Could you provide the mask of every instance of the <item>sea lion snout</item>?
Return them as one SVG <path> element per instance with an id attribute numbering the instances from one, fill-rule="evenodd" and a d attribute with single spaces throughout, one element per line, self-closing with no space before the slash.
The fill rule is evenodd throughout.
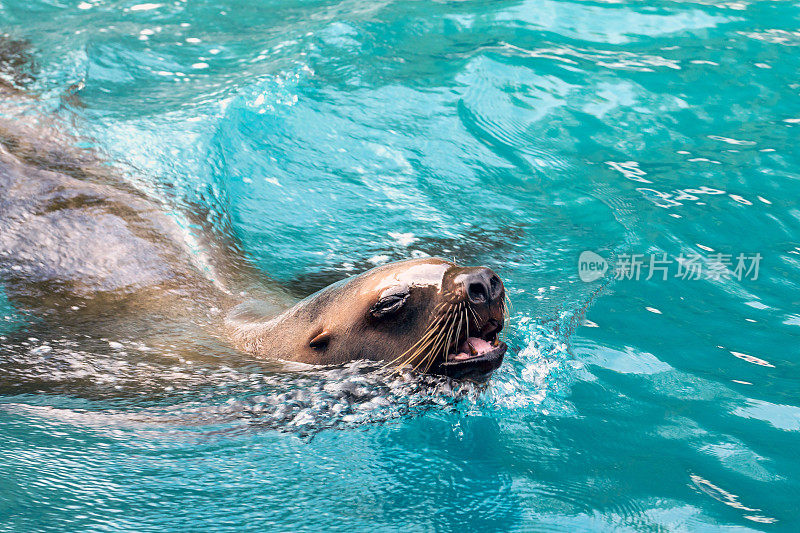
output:
<path id="1" fill-rule="evenodd" d="M 491 304 L 502 300 L 504 293 L 504 287 L 501 280 L 494 271 L 486 267 L 481 266 L 479 267 L 468 267 L 454 279 L 454 283 L 459 284 L 470 303 L 477 305 Z"/>

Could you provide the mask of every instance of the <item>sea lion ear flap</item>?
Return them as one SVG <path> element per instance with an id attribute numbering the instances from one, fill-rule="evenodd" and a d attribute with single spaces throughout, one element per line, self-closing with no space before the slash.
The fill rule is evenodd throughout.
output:
<path id="1" fill-rule="evenodd" d="M 331 336 L 327 330 L 323 329 L 323 330 L 313 337 L 309 342 L 309 346 L 314 349 L 318 349 L 320 350 L 326 348 L 330 340 Z"/>

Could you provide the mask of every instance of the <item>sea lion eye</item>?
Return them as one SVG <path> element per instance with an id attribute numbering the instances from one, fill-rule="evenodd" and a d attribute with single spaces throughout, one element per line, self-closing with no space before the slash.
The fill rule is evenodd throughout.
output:
<path id="1" fill-rule="evenodd" d="M 403 291 L 405 292 L 397 292 L 382 296 L 376 303 L 372 305 L 369 311 L 370 315 L 376 318 L 381 318 L 393 314 L 400 310 L 405 303 L 410 293 Z"/>

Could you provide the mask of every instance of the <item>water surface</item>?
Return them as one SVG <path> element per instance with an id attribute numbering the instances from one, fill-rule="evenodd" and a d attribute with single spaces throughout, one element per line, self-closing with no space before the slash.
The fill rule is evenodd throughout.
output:
<path id="1" fill-rule="evenodd" d="M 800 5 L 777 1 L 288 1 L 109 1 L 6 0 L 0 4 L 1 29 L 33 45 L 38 112 L 52 115 L 122 168 L 128 180 L 174 207 L 174 215 L 200 210 L 223 232 L 237 236 L 254 264 L 301 295 L 382 262 L 414 256 L 437 255 L 492 267 L 505 279 L 513 304 L 507 339 L 513 349 L 485 392 L 467 386 L 374 379 L 370 366 L 282 375 L 254 366 L 232 365 L 215 346 L 195 348 L 196 359 L 160 349 L 143 367 L 127 363 L 154 347 L 121 331 L 119 338 L 87 339 L 38 331 L 37 320 L 0 296 L 0 357 L 25 363 L 18 390 L 0 397 L 0 530 L 362 530 L 737 530 L 796 531 L 799 527 L 800 370 L 797 347 L 800 336 L 800 160 L 795 146 L 800 132 Z M 696 256 L 709 269 L 724 256 L 761 254 L 759 277 L 676 278 L 674 258 Z M 614 264 L 629 253 L 672 259 L 668 279 L 614 279 Z M 578 277 L 578 256 L 589 249 L 612 263 L 604 279 L 585 283 Z M 170 376 L 170 389 L 147 381 L 153 375 Z M 47 391 L 24 384 L 48 382 Z"/>

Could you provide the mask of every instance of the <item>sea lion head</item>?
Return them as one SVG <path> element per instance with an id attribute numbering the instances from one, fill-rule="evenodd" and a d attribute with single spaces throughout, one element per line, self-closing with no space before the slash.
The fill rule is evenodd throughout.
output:
<path id="1" fill-rule="evenodd" d="M 407 260 L 383 265 L 334 284 L 308 297 L 246 337 L 250 337 L 246 347 L 253 353 L 313 364 L 336 364 L 357 359 L 382 360 L 388 367 L 413 369 L 460 379 L 484 380 L 501 364 L 507 345 L 497 338 L 504 325 L 505 307 L 505 288 L 499 277 L 489 268 L 460 266 L 439 257 Z"/>

